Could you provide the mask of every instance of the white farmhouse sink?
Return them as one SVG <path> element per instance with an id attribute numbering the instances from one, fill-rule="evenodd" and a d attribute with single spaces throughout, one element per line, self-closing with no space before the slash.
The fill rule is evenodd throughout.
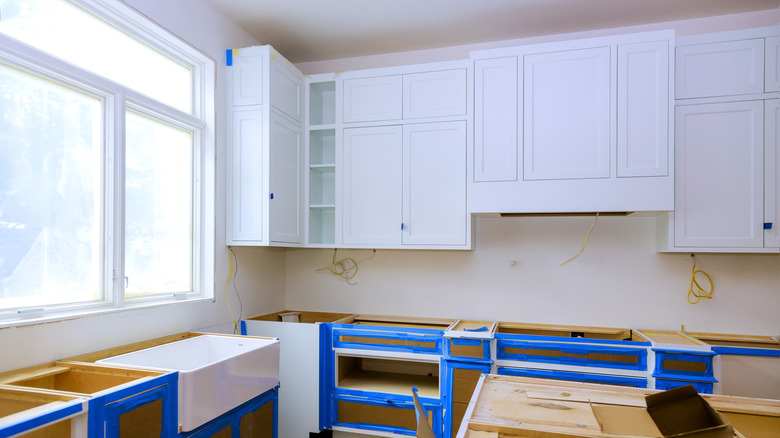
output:
<path id="1" fill-rule="evenodd" d="M 179 422 L 181 431 L 190 431 L 276 386 L 279 380 L 279 341 L 275 339 L 210 335 L 203 335 L 101 360 L 100 363 L 179 372 L 178 389 Z"/>

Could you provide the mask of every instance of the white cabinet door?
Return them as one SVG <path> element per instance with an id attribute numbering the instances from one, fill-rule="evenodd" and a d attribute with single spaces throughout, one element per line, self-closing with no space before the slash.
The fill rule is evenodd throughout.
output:
<path id="1" fill-rule="evenodd" d="M 656 41 L 647 43 L 625 44 L 618 46 L 617 97 L 617 177 L 668 176 L 670 99 L 669 80 L 669 41 Z"/>
<path id="2" fill-rule="evenodd" d="M 231 222 L 227 238 L 229 244 L 252 241 L 264 243 L 264 210 L 267 206 L 267 192 L 263 182 L 262 170 L 265 161 L 263 147 L 264 130 L 262 110 L 249 110 L 247 111 L 234 111 L 232 115 L 232 132 L 230 133 L 231 153 L 229 169 L 230 185 L 228 195 Z"/>
<path id="3" fill-rule="evenodd" d="M 765 230 L 765 247 L 776 248 L 780 247 L 780 214 L 780 136 L 778 132 L 780 125 L 780 102 L 776 99 L 765 101 L 765 120 L 766 126 L 765 149 L 765 220 Z"/>
<path id="4" fill-rule="evenodd" d="M 449 70 L 407 74 L 403 74 L 403 118 L 408 119 L 428 117 L 439 117 L 465 115 L 467 107 L 467 95 L 466 90 L 467 86 L 466 69 Z"/>
<path id="5" fill-rule="evenodd" d="M 764 105 L 762 101 L 738 102 L 680 106 L 676 108 L 675 133 L 676 149 L 675 220 L 675 247 L 726 248 L 763 248 L 763 203 Z"/>
<path id="6" fill-rule="evenodd" d="M 269 205 L 270 211 L 270 241 L 277 243 L 303 243 L 303 218 L 302 214 L 303 198 L 302 158 L 303 150 L 303 133 L 301 127 L 273 110 L 270 119 L 270 160 L 273 164 L 270 168 L 270 200 Z"/>
<path id="7" fill-rule="evenodd" d="M 474 182 L 513 181 L 518 180 L 518 131 L 520 126 L 518 116 L 519 107 L 518 86 L 518 61 L 516 56 L 497 58 L 474 61 L 475 86 L 474 95 L 474 110 L 475 124 L 473 176 Z"/>
<path id="8" fill-rule="evenodd" d="M 610 47 L 595 48 L 528 55 L 524 57 L 524 105 L 523 180 L 599 178 L 610 178 L 611 121 L 610 86 Z"/>
<path id="9" fill-rule="evenodd" d="M 402 118 L 402 77 L 397 75 L 367 78 L 349 79 L 343 80 L 343 119 L 344 123 L 391 120 L 397 120 Z"/>
<path id="10" fill-rule="evenodd" d="M 403 129 L 403 245 L 464 245 L 466 241 L 466 121 L 406 125 Z"/>
<path id="11" fill-rule="evenodd" d="M 780 37 L 776 37 L 765 38 L 765 50 L 766 54 L 765 61 L 765 92 L 775 92 L 780 91 Z"/>
<path id="12" fill-rule="evenodd" d="M 239 57 L 237 56 L 233 58 L 231 67 L 228 69 L 231 76 L 230 84 L 231 92 L 232 106 L 261 105 L 263 102 L 263 93 L 264 81 L 263 73 L 266 60 L 265 56 L 247 56 Z"/>
<path id="13" fill-rule="evenodd" d="M 345 245 L 401 245 L 402 204 L 402 126 L 385 126 L 381 127 L 355 128 L 344 129 L 342 162 L 343 176 L 342 222 L 343 226 L 342 240 Z"/>
<path id="14" fill-rule="evenodd" d="M 280 61 L 274 60 L 278 62 L 271 62 L 271 69 L 270 73 L 271 79 L 270 93 L 272 106 L 279 110 L 299 123 L 303 123 L 304 99 L 304 78 L 302 73 L 290 65 Z"/>
<path id="15" fill-rule="evenodd" d="M 764 38 L 680 46 L 676 47 L 676 83 L 676 99 L 760 93 L 764 92 Z"/>

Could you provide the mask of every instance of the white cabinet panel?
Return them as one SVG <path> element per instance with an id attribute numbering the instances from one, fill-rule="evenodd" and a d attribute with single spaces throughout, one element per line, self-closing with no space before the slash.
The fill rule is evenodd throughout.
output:
<path id="1" fill-rule="evenodd" d="M 232 116 L 231 153 L 230 169 L 231 187 L 228 196 L 229 203 L 228 208 L 231 214 L 231 226 L 229 230 L 228 242 L 245 241 L 263 241 L 263 214 L 267 195 L 263 183 L 263 174 L 256 169 L 262 169 L 264 162 L 262 142 L 263 142 L 263 112 L 258 109 L 248 111 L 234 111 Z"/>
<path id="2" fill-rule="evenodd" d="M 282 62 L 271 62 L 271 85 L 270 89 L 271 99 L 271 104 L 276 108 L 301 124 L 303 120 L 304 102 L 304 83 L 303 76 L 301 72 Z"/>
<path id="3" fill-rule="evenodd" d="M 756 93 L 762 93 L 764 89 L 764 38 L 681 46 L 676 48 L 676 99 L 715 96 L 721 96 Z"/>
<path id="4" fill-rule="evenodd" d="M 775 99 L 766 101 L 765 119 L 766 127 L 765 150 L 765 215 L 764 220 L 766 224 L 771 224 L 771 228 L 765 230 L 765 247 L 780 248 L 780 211 L 780 135 L 778 135 L 778 127 L 780 127 L 780 101 Z"/>
<path id="5" fill-rule="evenodd" d="M 229 70 L 231 75 L 232 99 L 232 106 L 259 105 L 263 103 L 263 88 L 264 80 L 263 75 L 265 58 L 262 56 L 249 56 L 239 57 L 235 56 L 231 67 Z"/>
<path id="6" fill-rule="evenodd" d="M 775 92 L 780 91 L 780 36 L 765 38 L 765 50 L 766 54 L 765 61 L 765 92 Z"/>
<path id="7" fill-rule="evenodd" d="M 404 225 L 402 237 L 404 245 L 464 245 L 466 241 L 466 121 L 408 125 L 403 127 L 403 221 Z"/>
<path id="8" fill-rule="evenodd" d="M 610 112 L 610 47 L 598 47 L 594 48 L 528 55 L 524 57 L 524 124 L 523 163 L 523 180 L 599 178 L 610 178 L 611 117 Z"/>
<path id="9" fill-rule="evenodd" d="M 669 86 L 669 41 L 657 41 L 644 43 L 618 45 L 617 100 L 617 177 L 627 177 L 664 176 L 668 174 L 670 93 Z"/>
<path id="10" fill-rule="evenodd" d="M 503 181 L 516 181 L 518 177 L 518 113 L 520 108 L 518 97 L 518 62 L 515 56 L 474 61 L 475 88 L 474 95 L 475 109 L 474 107 L 475 126 L 473 176 L 474 182 Z"/>
<path id="11" fill-rule="evenodd" d="M 402 119 L 402 77 L 397 75 L 367 78 L 349 79 L 343 80 L 343 119 L 344 123 L 391 120 Z"/>
<path id="12" fill-rule="evenodd" d="M 466 69 L 449 70 L 408 74 L 403 74 L 403 119 L 430 117 L 465 115 L 467 102 L 466 83 Z"/>
<path id="13" fill-rule="evenodd" d="M 675 213 L 675 247 L 727 248 L 763 248 L 763 155 L 764 151 L 763 134 L 764 104 L 760 101 L 741 102 L 678 106 L 676 110 L 676 168 Z"/>
<path id="14" fill-rule="evenodd" d="M 342 209 L 343 227 L 343 242 L 347 245 L 401 245 L 402 201 L 402 126 L 386 126 L 382 127 L 356 128 L 344 129 L 343 138 L 343 205 Z"/>
<path id="15" fill-rule="evenodd" d="M 303 146 L 302 128 L 273 111 L 270 120 L 270 160 L 273 164 L 270 168 L 270 241 L 280 243 L 303 243 L 303 238 L 302 210 L 303 200 L 302 160 Z"/>

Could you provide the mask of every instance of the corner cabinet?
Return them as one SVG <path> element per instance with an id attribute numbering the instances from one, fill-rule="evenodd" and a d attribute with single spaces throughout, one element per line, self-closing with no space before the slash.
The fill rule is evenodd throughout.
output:
<path id="1" fill-rule="evenodd" d="M 676 167 L 675 211 L 658 218 L 658 250 L 664 252 L 706 252 L 777 253 L 780 249 L 780 234 L 778 221 L 780 210 L 780 175 L 778 171 L 778 152 L 780 145 L 777 135 L 780 112 L 775 77 L 778 27 L 693 36 L 680 39 L 677 52 L 677 89 L 675 118 Z"/>
<path id="2" fill-rule="evenodd" d="M 307 128 L 307 202 L 308 208 L 306 245 L 322 247 L 418 249 L 471 249 L 471 224 L 466 208 L 466 169 L 469 122 L 468 68 L 464 61 L 449 62 L 346 72 L 330 75 L 318 75 L 308 78 L 309 108 Z"/>
<path id="3" fill-rule="evenodd" d="M 276 246 L 298 246 L 303 244 L 303 216 L 304 178 L 303 172 L 304 142 L 304 75 L 270 46 L 260 46 L 227 51 L 228 76 L 227 183 L 227 245 Z"/>
<path id="4" fill-rule="evenodd" d="M 474 68 L 475 137 L 468 181 L 468 208 L 470 213 L 543 213 L 663 211 L 673 209 L 673 181 L 670 132 L 670 73 L 673 33 L 665 31 L 474 52 L 470 55 Z"/>

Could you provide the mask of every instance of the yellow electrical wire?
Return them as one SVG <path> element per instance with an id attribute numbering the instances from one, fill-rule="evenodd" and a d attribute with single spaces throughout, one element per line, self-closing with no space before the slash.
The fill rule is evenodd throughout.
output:
<path id="1" fill-rule="evenodd" d="M 368 257 L 360 261 L 356 261 L 352 258 L 345 258 L 338 261 L 336 259 L 337 249 L 334 249 L 331 265 L 327 267 L 318 269 L 317 272 L 327 271 L 345 280 L 350 285 L 358 284 L 349 281 L 357 275 L 359 264 L 371 259 L 376 255 L 376 249 L 372 250 L 372 254 Z"/>
<path id="2" fill-rule="evenodd" d="M 689 303 L 694 304 L 698 303 L 701 298 L 711 299 L 714 291 L 714 283 L 710 276 L 705 271 L 696 269 L 695 255 L 691 253 L 691 259 L 693 263 L 692 270 L 690 287 L 688 293 L 687 299 Z M 703 288 L 696 279 L 696 274 L 703 274 L 709 282 L 709 291 Z M 695 301 L 692 300 L 692 296 L 695 297 Z"/>
<path id="3" fill-rule="evenodd" d="M 232 311 L 229 300 L 228 293 L 228 287 L 233 274 L 234 267 L 233 263 L 232 252 L 229 246 L 228 248 L 230 263 L 230 272 L 225 284 L 225 291 L 226 301 L 228 309 L 233 321 L 235 334 L 239 334 L 238 325 L 235 316 Z"/>
<path id="4" fill-rule="evenodd" d="M 580 256 L 583 252 L 586 246 L 586 245 L 589 235 L 593 230 L 597 222 L 599 217 L 599 213 L 597 211 L 596 214 L 594 221 L 591 226 L 590 229 L 586 232 L 583 243 L 582 247 L 578 253 L 574 256 L 562 263 L 561 262 L 561 266 L 563 266 L 573 260 Z"/>

